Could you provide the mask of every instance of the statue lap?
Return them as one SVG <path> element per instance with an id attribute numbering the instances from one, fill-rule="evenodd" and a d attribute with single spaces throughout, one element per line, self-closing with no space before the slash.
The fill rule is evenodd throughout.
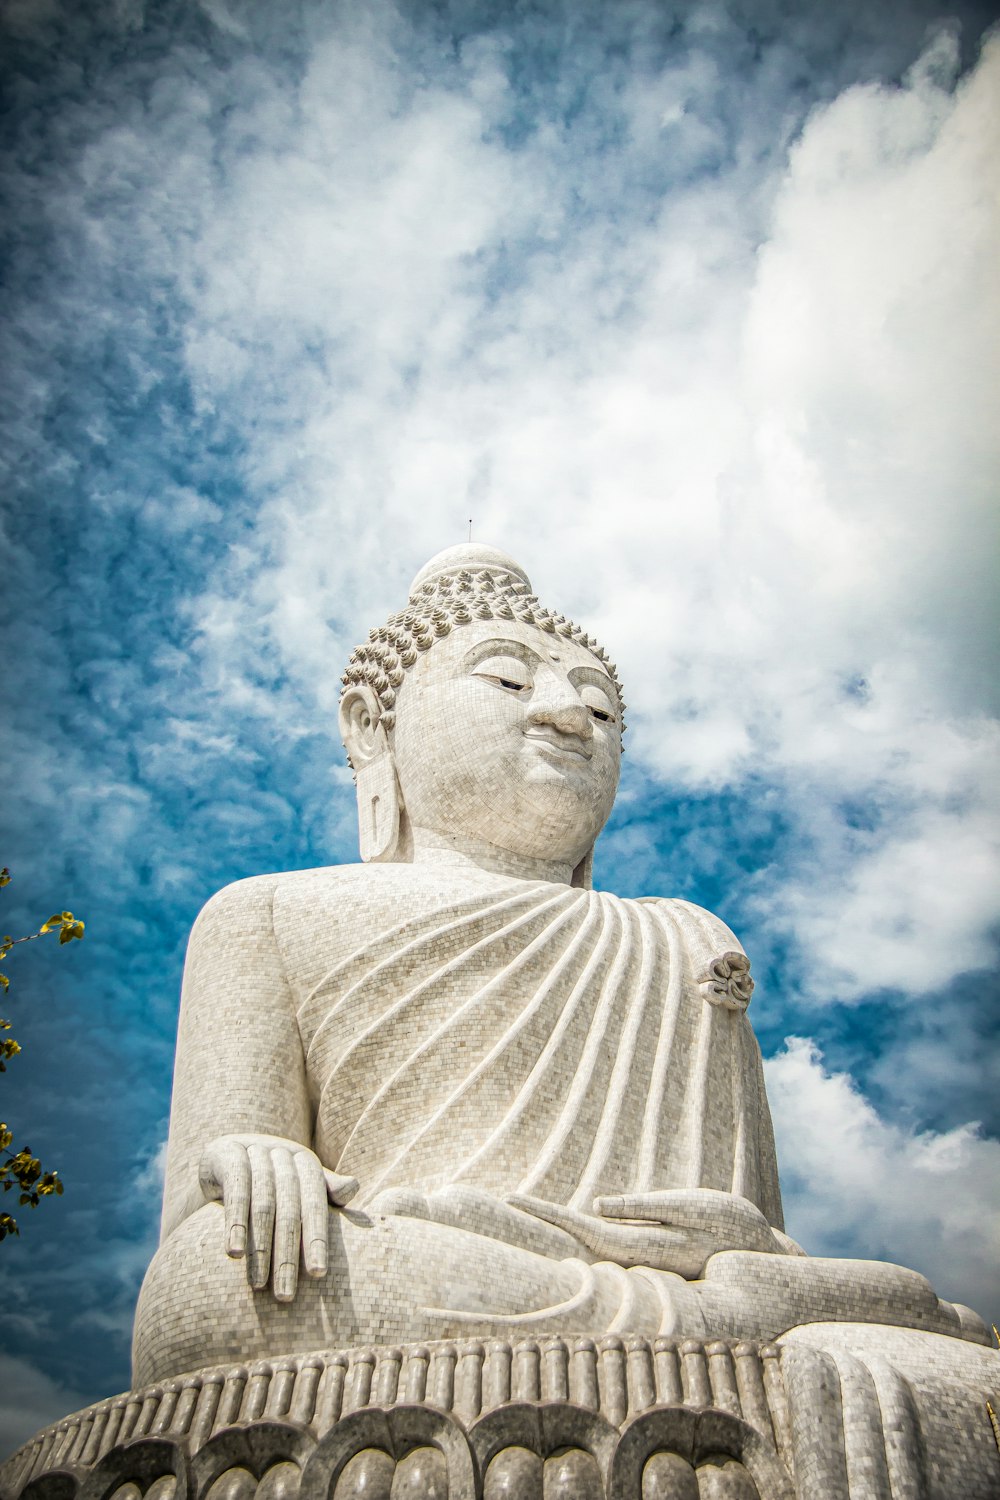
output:
<path id="1" fill-rule="evenodd" d="M 137 1385 L 230 1359 L 305 1352 L 319 1348 L 488 1336 L 579 1333 L 771 1340 L 798 1324 L 836 1322 L 891 1323 L 985 1343 L 983 1326 L 974 1314 L 940 1300 L 920 1274 L 890 1264 L 730 1251 L 712 1256 L 701 1279 L 691 1282 L 669 1272 L 573 1258 L 558 1259 L 448 1223 L 404 1215 L 331 1210 L 329 1217 L 329 1268 L 324 1278 L 301 1278 L 293 1303 L 277 1302 L 270 1289 L 252 1290 L 243 1263 L 223 1254 L 223 1214 L 220 1205 L 210 1203 L 189 1217 L 159 1250 L 148 1271 L 137 1308 L 133 1357 Z"/>

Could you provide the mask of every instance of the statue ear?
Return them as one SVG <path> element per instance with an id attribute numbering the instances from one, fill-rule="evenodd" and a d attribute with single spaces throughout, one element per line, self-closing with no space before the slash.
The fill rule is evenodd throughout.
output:
<path id="1" fill-rule="evenodd" d="M 381 724 L 381 706 L 373 689 L 366 684 L 357 684 L 348 688 L 341 698 L 339 710 L 339 725 L 342 739 L 353 769 L 358 772 L 387 748 L 387 743 L 384 728 Z"/>
<path id="2" fill-rule="evenodd" d="M 341 700 L 339 715 L 341 734 L 356 776 L 360 853 L 364 862 L 387 862 L 395 857 L 399 840 L 401 802 L 394 764 L 377 696 L 367 684 L 357 684 L 347 689 Z"/>

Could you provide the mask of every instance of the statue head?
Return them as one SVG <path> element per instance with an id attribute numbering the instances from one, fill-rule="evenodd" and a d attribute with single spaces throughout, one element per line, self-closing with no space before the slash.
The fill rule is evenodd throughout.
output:
<path id="1" fill-rule="evenodd" d="M 366 860 L 407 861 L 423 845 L 484 852 L 573 871 L 574 883 L 588 884 L 593 843 L 610 813 L 618 781 L 624 708 L 616 672 L 603 650 L 576 625 L 540 605 L 522 568 L 496 549 L 468 543 L 439 553 L 416 575 L 406 609 L 394 615 L 355 650 L 344 675 L 340 727 L 357 782 L 361 852 Z"/>

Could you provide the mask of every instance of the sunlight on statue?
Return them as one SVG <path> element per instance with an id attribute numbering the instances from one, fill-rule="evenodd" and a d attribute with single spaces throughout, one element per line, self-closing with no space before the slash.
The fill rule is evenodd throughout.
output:
<path id="1" fill-rule="evenodd" d="M 521 567 L 495 549 L 470 543 L 439 554 L 416 576 L 408 604 L 355 651 L 345 674 L 339 721 L 357 785 L 361 864 L 243 880 L 214 897 L 196 922 L 185 968 L 161 1245 L 145 1281 L 135 1322 L 136 1384 L 225 1360 L 381 1341 L 578 1330 L 771 1338 L 801 1322 L 867 1320 L 983 1338 L 975 1315 L 939 1300 L 922 1276 L 890 1265 L 810 1259 L 784 1234 L 773 1139 L 757 1044 L 745 1014 L 753 985 L 740 943 L 719 919 L 680 899 L 623 900 L 591 888 L 593 846 L 610 813 L 618 784 L 624 722 L 620 682 L 604 652 L 578 627 L 540 605 Z"/>

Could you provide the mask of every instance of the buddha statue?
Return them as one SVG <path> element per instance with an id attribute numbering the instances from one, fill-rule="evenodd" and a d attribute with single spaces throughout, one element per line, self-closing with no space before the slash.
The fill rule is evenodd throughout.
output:
<path id="1" fill-rule="evenodd" d="M 797 1325 L 855 1321 L 923 1329 L 984 1342 L 976 1314 L 939 1300 L 921 1276 L 897 1266 L 809 1258 L 784 1232 L 774 1146 L 758 1047 L 746 1015 L 753 985 L 741 945 L 720 919 L 681 899 L 624 900 L 591 888 L 592 850 L 617 794 L 624 725 L 621 686 L 609 658 L 584 631 L 539 603 L 522 568 L 495 548 L 468 544 L 439 553 L 415 578 L 408 604 L 355 650 L 345 675 L 339 722 L 356 780 L 362 864 L 252 878 L 223 889 L 198 916 L 186 961 L 171 1117 L 161 1243 L 144 1283 L 135 1320 L 134 1375 L 137 1386 L 221 1361 L 372 1342 L 576 1330 L 770 1339 Z"/>

